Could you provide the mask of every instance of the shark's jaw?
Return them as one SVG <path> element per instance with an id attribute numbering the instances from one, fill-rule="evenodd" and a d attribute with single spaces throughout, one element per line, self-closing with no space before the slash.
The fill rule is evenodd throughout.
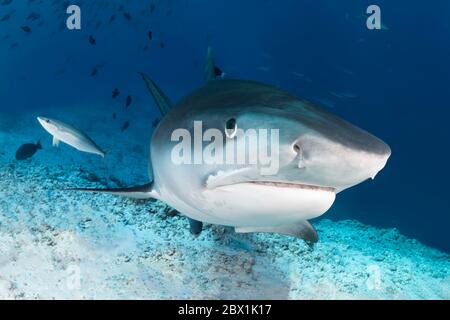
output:
<path id="1" fill-rule="evenodd" d="M 210 189 L 206 189 L 202 192 L 205 200 L 203 211 L 208 213 L 207 219 L 213 219 L 216 223 L 241 227 L 258 227 L 286 225 L 318 217 L 327 211 L 334 202 L 336 195 L 334 188 L 287 182 L 261 181 L 247 181 L 217 186 Z"/>
<path id="2" fill-rule="evenodd" d="M 278 178 L 275 176 L 261 176 L 255 173 L 254 168 L 241 168 L 236 170 L 226 171 L 218 171 L 208 176 L 206 180 L 205 187 L 208 189 L 213 189 L 227 186 L 243 184 L 253 184 L 260 187 L 280 188 L 299 189 L 330 192 L 336 193 L 336 188 L 329 186 L 322 186 L 322 185 L 306 183 L 301 181 L 290 180 L 285 178 Z"/>
<path id="3" fill-rule="evenodd" d="M 334 202 L 336 195 L 335 189 L 327 186 L 318 186 L 276 177 L 255 175 L 255 169 L 246 167 L 228 171 L 217 171 L 209 174 L 202 188 L 196 191 L 200 196 L 192 200 L 190 208 L 185 208 L 186 212 L 197 219 L 206 222 L 237 227 L 266 227 L 287 225 L 318 217 L 327 211 Z M 187 211 L 196 208 L 191 212 Z"/>
<path id="4" fill-rule="evenodd" d="M 336 192 L 336 189 L 332 187 L 319 186 L 307 184 L 299 183 L 287 182 L 273 181 L 267 180 L 269 181 L 260 181 L 262 180 L 252 181 L 251 180 L 246 182 L 240 182 L 243 183 L 251 183 L 260 186 L 267 186 L 273 188 L 288 188 L 299 189 L 312 190 L 319 191 L 332 192 Z"/>

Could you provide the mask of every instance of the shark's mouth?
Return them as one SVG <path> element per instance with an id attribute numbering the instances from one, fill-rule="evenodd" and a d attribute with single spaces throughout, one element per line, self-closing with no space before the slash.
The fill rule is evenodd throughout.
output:
<path id="1" fill-rule="evenodd" d="M 336 189 L 332 187 L 328 187 L 311 185 L 298 183 L 285 182 L 265 181 L 248 181 L 239 183 L 250 183 L 258 185 L 275 187 L 282 188 L 294 188 L 312 190 L 319 191 L 336 192 Z"/>
<path id="2" fill-rule="evenodd" d="M 314 185 L 298 182 L 285 181 L 265 180 L 259 180 L 259 178 L 252 178 L 251 175 L 246 174 L 246 169 L 239 170 L 228 172 L 218 172 L 214 174 L 208 176 L 205 185 L 207 189 L 212 189 L 229 186 L 236 186 L 245 184 L 263 187 L 280 188 L 299 189 L 316 191 L 336 193 L 336 188 L 327 186 Z"/>

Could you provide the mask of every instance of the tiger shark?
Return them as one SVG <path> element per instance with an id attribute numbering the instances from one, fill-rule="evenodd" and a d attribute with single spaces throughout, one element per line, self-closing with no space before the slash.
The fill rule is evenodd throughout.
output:
<path id="1" fill-rule="evenodd" d="M 338 193 L 373 177 L 384 168 L 391 153 L 389 146 L 378 138 L 320 107 L 273 86 L 257 82 L 230 79 L 214 80 L 212 52 L 209 48 L 205 71 L 206 85 L 190 94 L 174 106 L 166 95 L 147 75 L 140 73 L 163 116 L 151 137 L 149 166 L 153 180 L 142 186 L 122 189 L 75 189 L 90 192 L 106 193 L 141 199 L 153 198 L 164 202 L 189 218 L 192 233 L 200 233 L 203 223 L 217 224 L 234 227 L 237 233 L 264 232 L 278 233 L 300 238 L 312 243 L 319 241 L 317 233 L 308 220 L 321 216 L 331 207 Z M 204 131 L 209 129 L 224 133 L 223 140 L 216 144 L 216 153 L 224 153 L 227 146 L 234 140 L 244 139 L 245 135 L 233 136 L 232 132 L 238 128 L 245 131 L 253 129 L 278 130 L 277 152 L 278 170 L 270 175 L 262 174 L 260 163 L 249 164 L 243 163 L 174 163 L 172 153 L 179 140 L 174 141 L 173 134 L 181 128 L 187 133 L 195 135 L 196 125 L 200 120 Z M 251 157 L 252 149 L 246 149 L 246 156 Z M 192 144 L 192 154 L 197 152 Z M 271 139 L 268 147 L 274 147 Z"/>

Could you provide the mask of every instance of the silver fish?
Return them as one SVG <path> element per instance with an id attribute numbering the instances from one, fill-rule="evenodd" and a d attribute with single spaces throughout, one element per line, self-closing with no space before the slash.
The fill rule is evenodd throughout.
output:
<path id="1" fill-rule="evenodd" d="M 105 152 L 86 134 L 80 130 L 70 125 L 58 120 L 53 119 L 40 116 L 41 117 L 36 117 L 45 130 L 53 136 L 53 146 L 58 146 L 60 141 L 61 141 L 71 146 L 80 151 L 94 154 L 99 155 L 102 157 L 105 157 Z"/>

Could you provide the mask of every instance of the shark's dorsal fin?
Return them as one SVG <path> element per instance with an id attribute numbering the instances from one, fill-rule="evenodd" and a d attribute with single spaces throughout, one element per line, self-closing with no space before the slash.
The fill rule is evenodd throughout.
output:
<path id="1" fill-rule="evenodd" d="M 155 191 L 153 187 L 153 183 L 149 183 L 144 185 L 127 188 L 113 188 L 109 189 L 93 188 L 77 188 L 67 189 L 70 191 L 76 191 L 96 193 L 105 193 L 120 196 L 136 199 L 150 199 L 152 198 L 159 199 L 159 195 L 157 191 Z"/>
<path id="2" fill-rule="evenodd" d="M 162 91 L 156 83 L 145 74 L 141 72 L 139 72 L 139 74 L 142 78 L 146 84 L 146 86 L 158 107 L 162 115 L 164 116 L 169 112 L 172 107 L 172 103 L 165 93 Z"/>
<path id="3" fill-rule="evenodd" d="M 300 238 L 310 243 L 314 243 L 318 242 L 318 235 L 314 227 L 307 221 L 303 221 L 301 222 L 284 226 L 268 227 L 236 227 L 234 232 L 241 233 L 254 233 L 252 232 L 277 233 L 287 235 L 295 237 Z"/>
<path id="4" fill-rule="evenodd" d="M 215 79 L 215 74 L 214 67 L 215 69 L 214 58 L 213 49 L 210 47 L 208 47 L 206 63 L 205 62 L 204 72 L 204 76 L 206 83 Z"/>

